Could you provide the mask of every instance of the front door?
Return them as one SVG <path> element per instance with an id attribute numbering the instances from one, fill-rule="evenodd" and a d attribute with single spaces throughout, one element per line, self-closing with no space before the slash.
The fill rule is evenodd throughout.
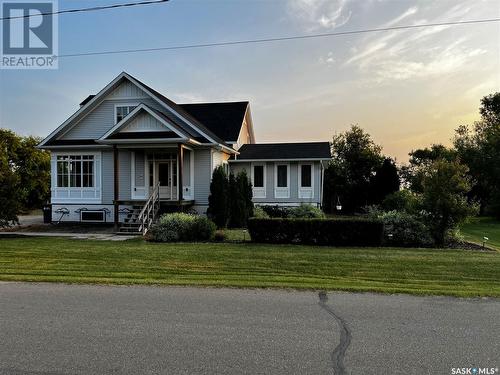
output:
<path id="1" fill-rule="evenodd" d="M 161 199 L 176 199 L 177 195 L 177 166 L 175 160 L 168 161 L 160 161 L 156 162 L 156 170 L 157 182 L 159 182 L 159 193 Z"/>

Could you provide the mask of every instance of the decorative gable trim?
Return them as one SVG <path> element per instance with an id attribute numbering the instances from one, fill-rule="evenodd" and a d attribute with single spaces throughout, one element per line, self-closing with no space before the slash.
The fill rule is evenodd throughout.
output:
<path id="1" fill-rule="evenodd" d="M 144 111 L 150 115 L 163 125 L 169 130 L 173 132 L 182 139 L 185 140 L 189 139 L 189 137 L 178 129 L 173 123 L 170 123 L 160 116 L 153 110 L 145 104 L 141 103 L 131 112 L 100 138 L 98 141 L 104 141 L 111 136 L 127 126 L 134 119 L 142 112 Z"/>

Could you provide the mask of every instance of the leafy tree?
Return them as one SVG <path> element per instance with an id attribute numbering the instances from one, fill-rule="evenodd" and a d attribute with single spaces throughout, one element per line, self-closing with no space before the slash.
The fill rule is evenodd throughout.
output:
<path id="1" fill-rule="evenodd" d="M 2 154 L 5 158 L 5 164 L 17 181 L 16 194 L 13 198 L 17 201 L 16 207 L 20 210 L 26 210 L 35 208 L 39 208 L 50 198 L 50 153 L 36 148 L 41 139 L 36 137 L 22 137 L 7 129 L 0 129 L 0 142 L 2 149 Z M 8 173 L 4 169 L 3 174 Z"/>
<path id="2" fill-rule="evenodd" d="M 470 215 L 475 213 L 475 207 L 468 202 L 466 196 L 470 189 L 470 182 L 467 174 L 468 168 L 457 161 L 449 161 L 441 159 L 422 167 L 422 208 L 426 217 L 434 239 L 437 245 L 443 245 L 445 241 L 445 237 L 449 230 L 456 228 Z"/>
<path id="3" fill-rule="evenodd" d="M 327 211 L 332 209 L 336 204 L 339 199 L 343 207 L 343 212 L 352 213 L 358 211 L 364 206 L 370 203 L 371 198 L 370 193 L 371 183 L 377 169 L 382 165 L 384 158 L 382 155 L 380 146 L 375 144 L 368 133 L 358 126 L 353 125 L 349 130 L 333 137 L 332 148 L 332 160 L 325 174 L 325 207 Z"/>
<path id="4" fill-rule="evenodd" d="M 18 177 L 11 169 L 8 160 L 5 145 L 0 141 L 0 216 L 0 227 L 4 227 L 18 223 L 18 219 L 17 216 L 20 209 L 20 206 L 18 198 L 19 194 L 19 181 Z"/>
<path id="5" fill-rule="evenodd" d="M 414 150 L 409 153 L 409 164 L 402 167 L 401 173 L 408 187 L 415 193 L 421 193 L 423 189 L 422 183 L 424 167 L 428 166 L 438 160 L 442 160 L 453 161 L 457 159 L 457 155 L 456 151 L 441 144 L 433 144 L 432 147 Z"/>
<path id="6" fill-rule="evenodd" d="M 207 214 L 217 226 L 218 228 L 222 228 L 227 225 L 229 212 L 228 207 L 228 199 L 229 185 L 227 175 L 223 167 L 224 166 L 219 166 L 214 169 L 210 186 L 209 205 L 207 212 Z"/>
<path id="7" fill-rule="evenodd" d="M 370 191 L 372 196 L 371 203 L 374 204 L 378 204 L 382 202 L 386 196 L 395 192 L 399 191 L 400 187 L 400 179 L 397 166 L 393 160 L 389 158 L 385 158 L 382 164 L 375 170 L 375 174 L 372 179 Z"/>
<path id="8" fill-rule="evenodd" d="M 492 214 L 500 218 L 500 92 L 483 97 L 480 108 L 481 120 L 474 123 L 473 126 L 462 125 L 457 129 L 454 141 L 454 145 L 460 158 L 461 162 L 467 165 L 469 169 L 469 174 L 473 183 L 469 198 L 480 202 L 481 213 L 485 213 Z"/>

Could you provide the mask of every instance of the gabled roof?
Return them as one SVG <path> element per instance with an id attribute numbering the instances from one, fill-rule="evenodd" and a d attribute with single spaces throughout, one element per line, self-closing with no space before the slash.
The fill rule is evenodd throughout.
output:
<path id="1" fill-rule="evenodd" d="M 331 158 L 330 146 L 329 142 L 305 142 L 303 143 L 275 143 L 243 144 L 239 150 L 239 154 L 236 159 L 232 159 L 232 161 L 268 160 L 305 160 L 309 159 L 320 160 L 326 160 Z"/>
<path id="2" fill-rule="evenodd" d="M 157 138 L 155 135 L 159 135 L 163 132 L 163 136 L 159 136 L 158 138 L 165 138 L 165 133 L 173 134 L 172 138 L 178 138 L 186 140 L 190 138 L 185 132 L 168 118 L 142 102 L 136 107 L 126 116 L 112 128 L 101 137 L 98 141 L 104 143 L 108 140 L 119 139 L 144 139 Z M 154 118 L 162 124 L 166 128 L 162 131 L 131 132 L 121 133 L 120 131 L 126 128 L 134 119 L 138 117 L 140 113 L 145 113 Z M 145 137 L 138 135 L 140 133 L 150 133 L 153 137 Z"/>
<path id="3" fill-rule="evenodd" d="M 206 103 L 186 104 L 178 104 L 182 108 L 203 124 L 220 138 L 227 142 L 236 142 L 238 138 L 245 116 L 249 102 L 247 101 L 243 101 L 239 102 Z"/>
<path id="4" fill-rule="evenodd" d="M 90 96 L 83 101 L 80 109 L 76 112 L 62 124 L 40 143 L 39 147 L 49 146 L 52 141 L 57 138 L 80 120 L 94 108 L 104 100 L 104 98 L 125 80 L 127 80 L 139 87 L 165 108 L 165 113 L 161 113 L 168 118 L 178 126 L 184 129 L 185 133 L 189 127 L 191 133 L 196 134 L 196 137 L 207 143 L 215 144 L 231 152 L 235 152 L 233 148 L 216 135 L 196 119 L 175 103 L 158 92 L 125 72 L 124 71 L 97 94 L 94 97 Z"/>

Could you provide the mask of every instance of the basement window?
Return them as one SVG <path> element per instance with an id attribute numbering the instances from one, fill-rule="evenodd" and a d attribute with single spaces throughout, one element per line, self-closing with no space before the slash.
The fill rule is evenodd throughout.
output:
<path id="1" fill-rule="evenodd" d="M 105 212 L 103 211 L 94 211 L 82 210 L 80 213 L 80 221 L 83 222 L 105 222 Z"/>

